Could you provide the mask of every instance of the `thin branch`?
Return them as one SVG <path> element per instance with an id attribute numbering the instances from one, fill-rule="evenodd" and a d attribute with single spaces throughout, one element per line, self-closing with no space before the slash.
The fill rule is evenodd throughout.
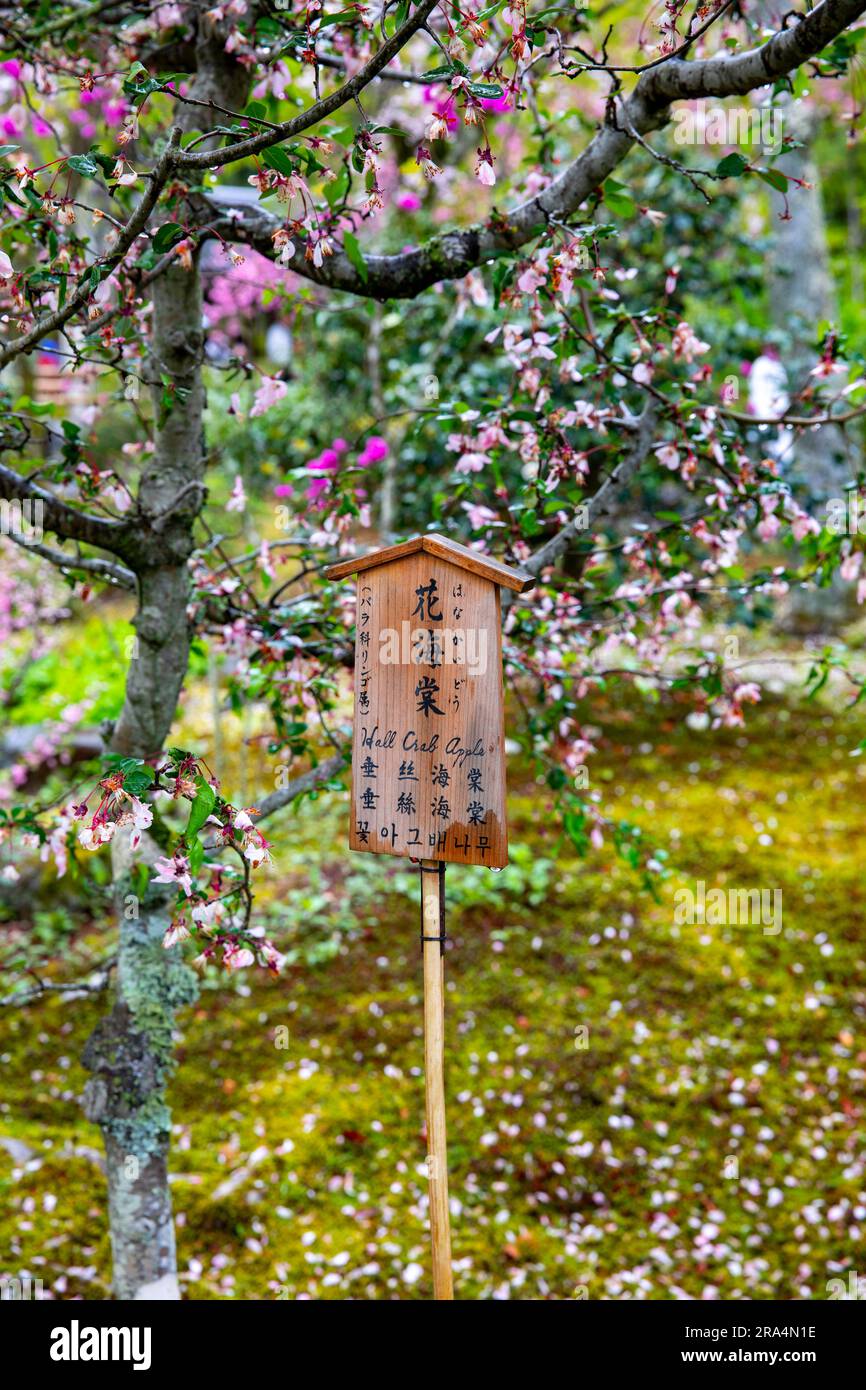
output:
<path id="1" fill-rule="evenodd" d="M 127 222 L 112 251 L 94 264 L 109 271 L 120 263 L 144 229 L 172 170 L 180 134 L 180 127 L 172 127 L 166 147 L 150 177 L 150 185 Z M 29 332 L 10 342 L 0 353 L 0 370 L 18 355 L 28 351 L 45 337 L 63 326 L 81 309 L 85 307 L 91 298 L 89 274 L 83 285 L 62 307 L 38 321 Z"/>
<path id="2" fill-rule="evenodd" d="M 285 806 L 300 795 L 315 789 L 339 774 L 345 764 L 345 755 L 341 752 L 325 760 L 314 768 L 294 779 L 283 789 L 277 791 L 264 798 L 260 803 L 257 824 L 266 817 Z"/>
<path id="3" fill-rule="evenodd" d="M 579 536 L 588 530 L 596 518 L 608 511 L 616 493 L 628 484 L 648 456 L 653 443 L 658 407 L 654 400 L 649 400 L 635 422 L 635 437 L 631 447 L 600 485 L 595 493 L 585 501 L 580 515 L 575 517 L 544 543 L 525 561 L 521 561 L 521 568 L 536 576 L 558 559 Z M 502 600 L 504 610 L 511 606 L 514 596 L 511 591 L 505 591 Z"/>
<path id="4" fill-rule="evenodd" d="M 116 963 L 113 957 L 103 968 L 102 975 L 87 981 L 56 983 L 39 979 L 33 989 L 15 993 L 0 998 L 0 1008 L 20 1007 L 51 993 L 80 995 L 101 993 L 108 987 L 110 974 Z"/>
<path id="5" fill-rule="evenodd" d="M 283 123 L 273 131 L 264 132 L 219 149 L 191 154 L 182 150 L 177 157 L 178 167 L 200 169 L 221 167 L 231 162 L 249 157 L 278 142 L 299 135 L 355 98 L 390 62 L 416 32 L 423 27 L 440 0 L 423 0 L 415 12 L 352 78 L 329 96 L 317 101 L 302 114 Z"/>
<path id="6" fill-rule="evenodd" d="M 133 572 L 110 561 L 94 557 L 74 557 L 39 543 L 29 541 L 24 537 L 9 531 L 9 538 L 29 552 L 37 555 L 65 572 L 82 571 L 95 574 L 110 581 L 123 588 L 133 590 L 136 586 L 136 579 Z"/>

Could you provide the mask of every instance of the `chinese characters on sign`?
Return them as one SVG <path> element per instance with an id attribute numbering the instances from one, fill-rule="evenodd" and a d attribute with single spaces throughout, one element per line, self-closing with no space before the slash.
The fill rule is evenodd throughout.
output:
<path id="1" fill-rule="evenodd" d="M 494 584 L 436 558 L 420 554 L 359 574 L 351 846 L 357 849 L 502 867 L 507 861 L 503 771 L 504 743 L 499 626 L 499 590 Z"/>
<path id="2" fill-rule="evenodd" d="M 500 584 L 522 589 L 531 580 L 439 537 L 429 537 L 386 550 L 357 562 L 357 622 L 350 848 L 364 851 L 497 867 L 507 864 Z M 334 578 L 353 571 L 351 561 L 334 567 Z M 435 542 L 438 554 L 425 549 L 429 541 Z"/>

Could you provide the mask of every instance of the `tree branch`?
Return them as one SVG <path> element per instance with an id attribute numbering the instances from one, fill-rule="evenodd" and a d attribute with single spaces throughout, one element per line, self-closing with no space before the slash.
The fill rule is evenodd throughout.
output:
<path id="1" fill-rule="evenodd" d="M 647 457 L 653 444 L 659 405 L 653 400 L 649 400 L 635 423 L 635 436 L 632 446 L 611 471 L 592 496 L 583 504 L 588 514 L 575 517 L 544 543 L 525 561 L 521 561 L 521 568 L 536 576 L 556 561 L 581 534 L 585 534 L 597 518 L 609 510 L 617 492 L 622 490 L 632 479 Z M 507 611 L 516 596 L 510 591 L 504 591 L 502 598 L 503 610 Z"/>
<path id="2" fill-rule="evenodd" d="M 134 573 L 121 566 L 97 557 L 74 557 L 39 543 L 29 542 L 23 537 L 10 532 L 10 538 L 28 552 L 35 554 L 64 571 L 84 571 L 105 578 L 126 589 L 134 590 L 136 582 Z"/>
<path id="3" fill-rule="evenodd" d="M 338 774 L 344 766 L 346 759 L 344 753 L 337 753 L 307 772 L 292 780 L 287 787 L 271 794 L 263 799 L 260 805 L 257 823 L 288 804 L 297 797 L 320 786 Z"/>
<path id="4" fill-rule="evenodd" d="M 127 528 L 126 523 L 98 517 L 70 506 L 7 466 L 0 464 L 0 498 L 11 501 L 15 500 L 40 503 L 42 510 L 41 525 L 64 539 L 73 539 L 119 554 Z"/>
<path id="5" fill-rule="evenodd" d="M 263 132 L 223 148 L 196 153 L 180 152 L 177 156 L 177 167 L 201 169 L 220 167 L 237 160 L 249 157 L 274 144 L 302 133 L 352 100 L 384 69 L 417 31 L 425 26 L 427 19 L 440 0 L 421 0 L 413 15 L 382 46 L 364 67 L 345 84 L 327 97 L 316 102 L 300 115 L 271 130 Z"/>
<path id="6" fill-rule="evenodd" d="M 483 225 L 445 232 L 415 250 L 394 255 L 365 255 L 366 278 L 359 273 L 343 252 L 337 252 L 318 268 L 305 258 L 305 245 L 299 244 L 288 268 L 319 284 L 375 299 L 411 298 L 435 283 L 464 277 L 474 266 L 521 247 L 553 220 L 564 221 L 595 191 L 619 164 L 635 142 L 635 138 L 664 125 L 670 105 L 677 100 L 745 94 L 770 83 L 817 54 L 866 11 L 866 0 L 823 0 L 794 27 L 777 33 L 760 47 L 737 56 L 690 61 L 674 58 L 644 72 L 620 108 L 622 124 L 604 124 L 576 160 L 539 194 Z M 264 209 L 217 208 L 205 198 L 195 197 L 200 224 L 213 220 L 221 236 L 251 245 L 263 255 L 274 258 L 271 235 L 282 224 Z M 271 140 L 255 136 L 260 148 Z"/>
<path id="7" fill-rule="evenodd" d="M 35 988 L 28 990 L 0 997 L 0 1008 L 21 1007 L 50 993 L 68 994 L 74 997 L 103 992 L 108 986 L 111 972 L 116 962 L 112 958 L 103 969 L 103 973 L 90 980 L 64 983 L 53 983 L 39 979 Z"/>
<path id="8" fill-rule="evenodd" d="M 167 145 L 153 172 L 149 175 L 150 185 L 122 230 L 112 251 L 95 264 L 108 272 L 121 262 L 145 227 L 171 172 L 177 153 L 177 146 L 180 136 L 179 128 L 173 127 L 169 134 Z M 63 307 L 39 320 L 28 332 L 10 342 L 0 353 L 0 370 L 17 356 L 38 344 L 44 337 L 60 328 L 88 303 L 91 297 L 89 273 L 85 282 Z"/>

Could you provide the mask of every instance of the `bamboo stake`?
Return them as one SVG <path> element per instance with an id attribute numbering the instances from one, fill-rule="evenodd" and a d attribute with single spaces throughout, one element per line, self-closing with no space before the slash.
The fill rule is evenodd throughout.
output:
<path id="1" fill-rule="evenodd" d="M 437 1301 L 453 1301 L 447 1161 L 444 1079 L 444 956 L 442 944 L 441 887 L 444 882 L 444 863 L 424 859 L 421 865 L 422 902 L 422 935 L 424 986 L 425 1087 L 428 1156 L 429 1200 L 433 1269 L 434 1297 Z"/>

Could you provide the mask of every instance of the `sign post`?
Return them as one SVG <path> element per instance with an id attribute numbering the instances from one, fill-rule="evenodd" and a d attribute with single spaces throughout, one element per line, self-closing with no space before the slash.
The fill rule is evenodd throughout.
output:
<path id="1" fill-rule="evenodd" d="M 444 1084 L 444 876 L 446 861 L 502 868 L 508 863 L 505 799 L 504 708 L 501 651 L 501 585 L 520 593 L 534 585 L 534 578 L 434 533 L 331 566 L 325 574 L 332 581 L 357 574 L 357 600 L 352 795 L 349 841 L 351 849 L 408 857 L 420 864 L 424 1000 L 426 1119 L 435 1299 L 452 1300 Z"/>

